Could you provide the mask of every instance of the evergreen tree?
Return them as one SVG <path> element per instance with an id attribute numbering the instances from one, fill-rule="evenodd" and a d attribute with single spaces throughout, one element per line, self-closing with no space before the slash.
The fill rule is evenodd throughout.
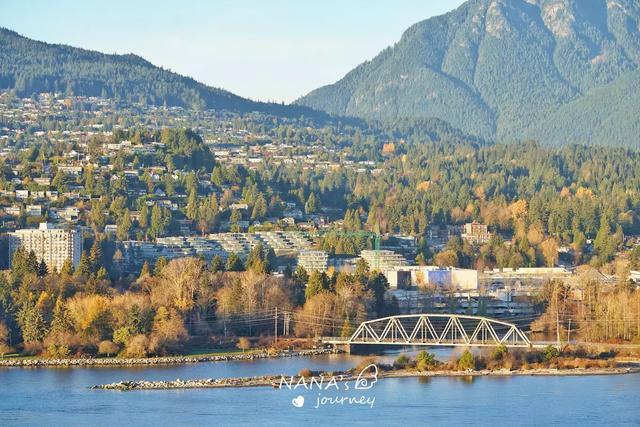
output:
<path id="1" fill-rule="evenodd" d="M 64 278 L 68 278 L 72 276 L 73 274 L 73 265 L 71 259 L 72 258 L 66 258 L 61 268 L 60 272 L 60 276 Z"/>
<path id="2" fill-rule="evenodd" d="M 73 329 L 73 321 L 69 313 L 63 300 L 59 297 L 56 301 L 53 311 L 51 324 L 50 333 L 54 334 L 57 333 L 62 333 L 71 332 Z"/>
<path id="3" fill-rule="evenodd" d="M 160 276 L 164 267 L 168 264 L 168 260 L 164 257 L 159 257 L 156 261 L 153 272 L 155 276 Z"/>
<path id="4" fill-rule="evenodd" d="M 264 261 L 264 250 L 262 244 L 259 243 L 251 249 L 246 261 L 246 268 L 258 273 L 262 274 L 266 271 L 266 267 Z"/>
<path id="5" fill-rule="evenodd" d="M 311 192 L 305 204 L 305 211 L 307 214 L 311 214 L 316 213 L 319 209 L 315 194 Z"/>
<path id="6" fill-rule="evenodd" d="M 103 257 L 102 246 L 100 238 L 97 235 L 90 250 L 89 259 L 91 265 L 90 269 L 91 273 L 95 274 L 103 264 Z"/>
<path id="7" fill-rule="evenodd" d="M 228 257 L 225 267 L 226 271 L 232 271 L 234 272 L 243 271 L 245 268 L 241 259 L 237 254 L 233 253 L 231 253 Z"/>
<path id="8" fill-rule="evenodd" d="M 96 275 L 96 279 L 99 280 L 105 280 L 108 278 L 108 274 L 106 268 L 103 266 L 102 266 L 97 270 Z"/>
<path id="9" fill-rule="evenodd" d="M 37 259 L 37 257 L 34 251 L 32 251 L 34 250 L 30 251 L 27 257 L 26 264 L 26 269 L 27 273 L 33 274 L 37 276 L 39 268 L 39 263 Z"/>
<path id="10" fill-rule="evenodd" d="M 116 235 L 119 240 L 123 241 L 128 240 L 132 224 L 130 213 L 128 209 L 124 209 L 123 214 L 119 218 L 117 225 Z"/>
<path id="11" fill-rule="evenodd" d="M 216 273 L 220 271 L 224 271 L 224 263 L 222 259 L 219 255 L 217 255 L 212 258 L 210 268 L 211 272 Z"/>
<path id="12" fill-rule="evenodd" d="M 329 282 L 325 272 L 313 271 L 309 277 L 309 278 L 305 292 L 305 297 L 308 302 L 313 296 L 314 296 L 324 291 L 329 289 Z"/>
<path id="13" fill-rule="evenodd" d="M 294 273 L 293 278 L 296 283 L 302 285 L 306 285 L 309 279 L 309 275 L 305 269 L 302 265 L 298 265 Z"/>
<path id="14" fill-rule="evenodd" d="M 169 217 L 164 212 L 162 208 L 157 204 L 155 204 L 152 209 L 150 227 L 150 234 L 155 238 L 162 236 L 166 232 L 168 225 L 168 221 Z"/>
<path id="15" fill-rule="evenodd" d="M 271 273 L 275 271 L 278 265 L 277 257 L 273 248 L 269 247 L 265 252 L 264 250 L 264 259 L 263 259 L 265 266 L 265 272 L 267 273 Z"/>
<path id="16" fill-rule="evenodd" d="M 17 286 L 22 280 L 24 276 L 28 272 L 27 263 L 27 255 L 23 247 L 19 247 L 12 253 L 11 272 L 11 278 L 14 286 Z"/>
<path id="17" fill-rule="evenodd" d="M 198 203 L 196 191 L 195 189 L 192 189 L 189 195 L 188 200 L 186 207 L 186 214 L 187 218 L 193 221 L 197 220 L 198 214 Z"/>
<path id="18" fill-rule="evenodd" d="M 255 220 L 257 219 L 261 219 L 265 217 L 267 212 L 267 206 L 266 201 L 263 195 L 261 194 L 260 193 L 256 200 L 254 205 L 251 217 L 251 219 Z"/>
<path id="19" fill-rule="evenodd" d="M 44 318 L 42 314 L 33 301 L 29 301 L 20 309 L 17 318 L 21 330 L 23 341 L 26 343 L 33 343 L 42 341 L 46 333 L 46 326 Z"/>
<path id="20" fill-rule="evenodd" d="M 48 268 L 46 263 L 43 258 L 39 263 L 38 268 L 38 276 L 40 277 L 44 277 L 48 275 Z"/>
<path id="21" fill-rule="evenodd" d="M 369 279 L 367 283 L 367 289 L 372 291 L 375 300 L 376 312 L 378 315 L 382 315 L 384 312 L 385 299 L 384 301 L 385 294 L 389 286 L 388 282 L 386 278 L 380 271 L 375 271 L 370 274 Z"/>
<path id="22" fill-rule="evenodd" d="M 92 269 L 92 265 L 89 257 L 84 251 L 81 255 L 79 264 L 74 274 L 77 277 L 82 277 L 87 278 L 91 276 L 92 272 L 91 267 Z"/>
<path id="23" fill-rule="evenodd" d="M 139 219 L 138 223 L 141 229 L 144 230 L 145 234 L 147 233 L 147 229 L 149 226 L 149 212 L 148 207 L 145 202 L 141 208 L 139 212 Z"/>
<path id="24" fill-rule="evenodd" d="M 142 279 L 146 277 L 150 277 L 151 275 L 149 264 L 147 261 L 145 261 L 142 266 L 141 271 L 139 277 L 139 279 Z"/>

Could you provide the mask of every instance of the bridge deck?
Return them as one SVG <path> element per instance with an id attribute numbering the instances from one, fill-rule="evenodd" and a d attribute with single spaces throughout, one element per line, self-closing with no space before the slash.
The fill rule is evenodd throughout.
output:
<path id="1" fill-rule="evenodd" d="M 341 345 L 390 345 L 394 346 L 487 347 L 504 346 L 514 348 L 521 348 L 544 347 L 548 343 L 532 343 L 524 332 L 515 324 L 496 319 L 468 315 L 428 313 L 430 314 L 399 315 L 366 321 L 361 323 L 350 338 L 326 337 L 320 340 L 326 344 Z"/>
<path id="2" fill-rule="evenodd" d="M 345 346 L 348 345 L 390 345 L 412 347 L 476 347 L 480 348 L 489 347 L 495 347 L 499 345 L 495 343 L 475 343 L 469 344 L 465 342 L 448 343 L 426 342 L 411 342 L 411 343 L 395 341 L 382 341 L 378 342 L 374 341 L 350 341 L 347 339 L 336 337 L 323 337 L 319 339 L 320 343 L 327 345 Z M 529 345 L 523 344 L 515 345 L 503 344 L 509 348 L 545 348 L 549 346 L 557 346 L 557 342 L 543 341 L 541 342 L 533 342 Z"/>

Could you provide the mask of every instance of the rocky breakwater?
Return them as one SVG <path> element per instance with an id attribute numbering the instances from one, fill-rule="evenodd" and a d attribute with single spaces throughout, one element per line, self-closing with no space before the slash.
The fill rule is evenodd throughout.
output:
<path id="1" fill-rule="evenodd" d="M 117 390 L 121 391 L 150 390 L 185 389 L 205 388 L 244 387 L 250 387 L 269 386 L 280 380 L 280 376 L 256 376 L 258 377 L 203 379 L 195 379 L 183 380 L 179 379 L 167 381 L 147 381 L 143 380 L 137 381 L 124 381 L 94 386 L 90 389 L 99 390 Z"/>
<path id="2" fill-rule="evenodd" d="M 33 358 L 35 359 L 0 360 L 0 367 L 75 367 L 98 366 L 143 366 L 170 365 L 225 361 L 245 361 L 272 358 L 300 357 L 322 355 L 334 353 L 328 349 L 316 349 L 314 350 L 306 350 L 286 352 L 269 353 L 265 352 L 256 352 L 244 354 L 218 355 L 188 356 L 177 356 L 146 358 L 78 358 L 56 359 L 47 359 Z"/>

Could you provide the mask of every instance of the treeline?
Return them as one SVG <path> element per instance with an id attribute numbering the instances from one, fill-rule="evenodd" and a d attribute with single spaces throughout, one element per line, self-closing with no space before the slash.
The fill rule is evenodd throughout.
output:
<path id="1" fill-rule="evenodd" d="M 607 286 L 591 281 L 584 284 L 580 290 L 573 290 L 566 284 L 556 281 L 552 281 L 546 284 L 544 289 L 540 296 L 541 302 L 545 308 L 544 315 L 532 325 L 532 329 L 554 339 L 559 334 L 562 341 L 575 339 L 585 342 L 640 342 L 640 294 L 635 285 L 629 283 L 626 279 L 629 270 L 634 265 L 621 261 L 618 266 L 620 277 L 618 283 L 612 286 Z"/>
<path id="2" fill-rule="evenodd" d="M 291 333 L 301 337 L 313 337 L 328 333 L 348 335 L 358 323 L 369 318 L 397 312 L 397 303 L 384 297 L 389 284 L 381 273 L 369 271 L 365 263 L 360 263 L 354 274 L 336 273 L 329 274 L 314 272 L 310 275 L 300 266 L 294 273 L 287 269 L 283 277 L 270 275 L 275 263 L 272 255 L 258 246 L 253 249 L 246 262 L 232 254 L 224 265 L 218 256 L 208 263 L 198 258 L 180 258 L 168 262 L 161 257 L 154 266 L 145 265 L 138 277 L 127 276 L 111 281 L 101 263 L 99 250 L 95 245 L 74 272 L 69 261 L 59 272 L 47 270 L 46 264 L 38 261 L 33 253 L 16 252 L 10 272 L 0 272 L 0 356 L 14 351 L 57 357 L 80 355 L 139 357 L 180 353 L 195 339 L 209 341 L 211 337 L 225 335 L 247 336 L 271 335 L 274 309 L 293 313 Z"/>

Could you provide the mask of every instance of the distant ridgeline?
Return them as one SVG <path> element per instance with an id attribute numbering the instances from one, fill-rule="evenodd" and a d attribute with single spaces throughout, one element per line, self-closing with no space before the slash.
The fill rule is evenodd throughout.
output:
<path id="1" fill-rule="evenodd" d="M 326 117 L 326 115 L 302 106 L 289 106 L 281 104 L 256 102 L 238 96 L 224 90 L 207 86 L 194 80 L 156 66 L 136 55 L 113 55 L 62 45 L 50 44 L 29 39 L 9 30 L 0 28 L 0 89 L 15 89 L 17 96 L 28 97 L 33 93 L 56 92 L 87 96 L 99 96 L 156 105 L 179 106 L 196 109 L 212 109 L 245 112 L 255 111 L 282 116 Z"/>
<path id="2" fill-rule="evenodd" d="M 384 120 L 411 117 L 437 117 L 468 133 L 502 142 L 531 139 L 554 145 L 571 143 L 639 146 L 640 122 L 637 118 L 640 102 L 640 3 L 636 0 L 593 0 L 585 1 L 563 0 L 470 0 L 452 12 L 417 23 L 406 31 L 399 42 L 354 69 L 337 83 L 316 89 L 295 103 L 334 114 Z"/>

